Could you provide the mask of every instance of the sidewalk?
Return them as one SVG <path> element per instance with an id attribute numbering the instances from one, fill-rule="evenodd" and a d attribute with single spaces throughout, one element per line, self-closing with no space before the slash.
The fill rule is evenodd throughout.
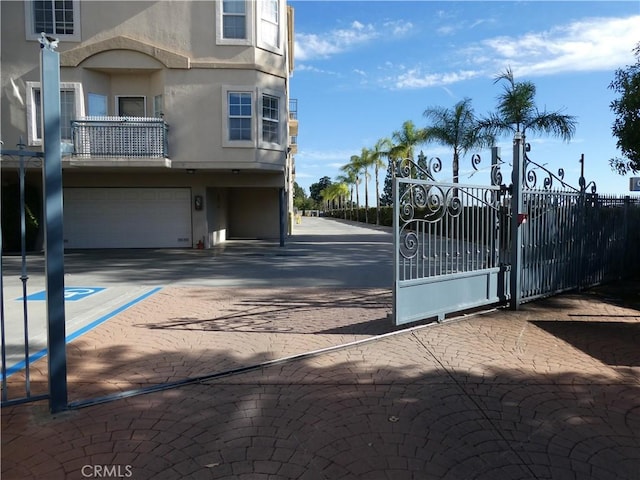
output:
<path id="1" fill-rule="evenodd" d="M 249 288 L 183 284 L 172 284 L 74 341 L 68 347 L 70 401 L 101 398 L 106 401 L 51 416 L 45 402 L 2 408 L 2 479 L 63 479 L 110 478 L 155 479 L 489 479 L 640 479 L 640 302 L 637 283 L 629 285 L 625 300 L 615 288 L 555 297 L 523 306 L 520 312 L 501 310 L 396 332 L 386 317 L 391 305 L 390 290 L 374 287 L 305 286 Z M 44 388 L 36 375 L 45 375 L 46 362 L 35 363 L 33 389 Z M 155 391 L 156 385 L 200 377 L 198 381 Z M 130 396 L 124 392 L 141 388 L 150 393 Z M 231 375 L 215 375 L 260 364 Z M 103 397 L 120 394 L 118 400 Z"/>

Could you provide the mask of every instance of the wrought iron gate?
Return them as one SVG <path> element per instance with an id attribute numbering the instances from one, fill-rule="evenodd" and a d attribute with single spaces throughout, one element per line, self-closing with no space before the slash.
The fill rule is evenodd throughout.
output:
<path id="1" fill-rule="evenodd" d="M 39 212 L 33 210 L 38 205 L 29 204 L 26 198 L 27 185 L 25 181 L 27 168 L 36 168 L 39 174 L 42 164 L 43 153 L 27 151 L 21 140 L 19 146 L 21 150 L 1 150 L 0 155 L 3 169 L 4 185 L 0 212 L 2 212 L 2 226 L 0 226 L 0 252 L 18 253 L 20 257 L 19 275 L 6 275 L 6 264 L 0 255 L 0 334 L 1 346 L 0 357 L 1 383 L 1 404 L 6 405 L 28 401 L 34 401 L 48 398 L 48 394 L 32 391 L 30 363 L 33 357 L 32 337 L 33 319 L 30 319 L 28 304 L 28 286 L 27 251 L 31 249 L 29 245 L 40 218 Z M 12 287 L 5 282 L 19 282 L 21 298 L 12 298 L 7 300 L 21 303 L 22 318 L 11 318 L 5 312 L 5 287 L 8 291 Z M 13 177 L 14 171 L 18 174 L 13 178 L 7 178 L 10 173 Z M 9 379 L 13 377 L 10 388 Z M 15 178 L 18 182 L 12 183 Z"/>
<path id="2" fill-rule="evenodd" d="M 505 270 L 503 239 L 504 204 L 508 205 L 508 194 L 502 183 L 497 162 L 492 170 L 492 185 L 485 186 L 435 182 L 433 174 L 441 169 L 441 161 L 436 158 L 427 165 L 422 154 L 417 164 L 407 159 L 397 165 L 394 186 L 394 243 L 395 247 L 394 316 L 397 325 L 435 316 L 440 320 L 448 313 L 503 301 L 506 297 Z M 472 162 L 475 167 L 480 159 L 476 156 Z"/>
<path id="3" fill-rule="evenodd" d="M 47 350 L 48 370 L 47 374 L 48 392 L 42 396 L 48 398 L 51 411 L 55 413 L 67 408 L 67 379 L 64 292 L 64 257 L 62 212 L 63 214 L 60 112 L 60 66 L 59 53 L 55 51 L 58 41 L 51 41 L 43 34 L 40 47 L 41 120 L 42 124 L 43 154 L 25 152 L 23 139 L 19 141 L 20 151 L 2 151 L 2 168 L 11 162 L 5 162 L 4 155 L 17 156 L 21 186 L 24 179 L 24 159 L 30 156 L 43 156 L 42 174 L 44 241 L 44 263 L 45 279 Z M 26 271 L 24 265 L 24 243 L 25 233 L 22 227 L 22 253 L 23 263 L 22 272 L 24 315 L 24 359 L 26 378 L 24 396 L 13 399 L 8 398 L 8 375 L 6 350 L 7 344 L 4 302 L 4 279 L 2 280 L 0 302 L 2 349 L 2 404 L 34 400 L 30 390 L 28 365 L 31 360 L 29 344 L 27 307 L 26 300 Z M 26 211 L 23 207 L 21 211 L 23 226 Z M 0 256 L 0 278 L 3 278 L 2 261 Z"/>
<path id="4" fill-rule="evenodd" d="M 582 167 L 578 188 L 565 182 L 563 169 L 553 173 L 530 158 L 525 151 L 525 170 L 522 195 L 524 213 L 528 221 L 522 225 L 520 283 L 520 301 L 527 301 L 572 289 L 589 287 L 613 280 L 623 278 L 637 272 L 640 265 L 636 247 L 640 238 L 640 198 L 627 196 L 598 195 L 595 182 L 586 183 L 584 176 L 584 155 L 580 160 Z"/>
<path id="5" fill-rule="evenodd" d="M 555 174 L 531 159 L 527 153 L 531 147 L 517 134 L 514 139 L 512 183 L 508 188 L 501 182 L 499 149 L 492 150 L 491 185 L 483 186 L 436 182 L 434 175 L 443 166 L 437 157 L 427 164 L 421 153 L 417 164 L 407 159 L 396 164 L 394 184 L 394 321 L 398 325 L 433 317 L 442 320 L 445 315 L 484 305 L 508 302 L 516 310 L 521 303 L 568 290 L 587 287 L 640 272 L 640 198 L 627 196 L 607 196 L 596 194 L 596 184 L 584 180 L 584 155 L 580 160 L 582 167 L 578 188 L 565 182 L 562 168 Z M 474 169 L 481 161 L 477 155 L 471 159 Z"/>

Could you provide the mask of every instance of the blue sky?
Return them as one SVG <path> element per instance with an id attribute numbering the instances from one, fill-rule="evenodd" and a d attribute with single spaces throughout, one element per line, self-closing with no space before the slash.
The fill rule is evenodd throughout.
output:
<path id="1" fill-rule="evenodd" d="M 608 104 L 617 96 L 608 87 L 617 69 L 636 62 L 631 50 L 640 40 L 640 1 L 468 2 L 299 0 L 288 2 L 295 8 L 295 69 L 291 82 L 291 96 L 298 99 L 299 132 L 296 159 L 296 181 L 308 194 L 310 185 L 326 175 L 334 180 L 351 156 L 400 129 L 404 121 L 411 120 L 419 127 L 427 126 L 424 109 L 437 106 L 448 108 L 468 96 L 477 115 L 485 115 L 494 110 L 502 86 L 493 83 L 495 75 L 511 67 L 517 80 L 533 81 L 537 88 L 536 102 L 539 108 L 575 116 L 578 122 L 575 136 L 569 144 L 553 137 L 527 135 L 532 148 L 530 158 L 554 170 L 564 167 L 567 182 L 577 186 L 580 168 L 580 155 L 585 154 L 585 178 L 596 181 L 599 193 L 629 193 L 629 178 L 619 176 L 610 170 L 608 159 L 619 155 L 610 130 L 614 117 Z M 444 163 L 439 180 L 451 181 L 451 151 L 435 143 L 420 146 L 427 157 L 440 157 Z M 484 172 L 468 177 L 472 170 L 468 157 L 461 162 L 461 183 L 487 184 Z M 499 139 L 503 160 L 509 162 L 511 157 L 511 138 Z M 486 168 L 490 162 L 490 151 L 479 151 Z"/>

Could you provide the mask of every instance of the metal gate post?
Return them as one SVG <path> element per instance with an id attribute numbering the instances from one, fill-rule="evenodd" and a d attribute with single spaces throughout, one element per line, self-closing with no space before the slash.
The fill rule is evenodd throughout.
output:
<path id="1" fill-rule="evenodd" d="M 513 145 L 512 195 L 511 202 L 511 264 L 510 287 L 510 308 L 518 311 L 521 301 L 522 251 L 522 231 L 519 224 L 524 220 L 522 208 L 523 204 L 522 193 L 524 166 L 524 146 L 522 134 L 517 131 L 514 136 Z"/>
<path id="2" fill-rule="evenodd" d="M 286 218 L 287 214 L 287 207 L 286 192 L 284 188 L 280 186 L 279 191 L 279 246 L 284 248 L 285 243 L 287 224 Z"/>
<path id="3" fill-rule="evenodd" d="M 61 152 L 60 99 L 60 76 L 59 53 L 53 51 L 57 43 L 46 38 L 42 35 L 40 60 L 44 158 L 43 173 L 45 233 L 45 262 L 48 341 L 49 384 L 50 394 L 49 406 L 52 413 L 67 409 L 67 379 L 64 290 L 64 265 L 63 210 Z"/>
<path id="4" fill-rule="evenodd" d="M 390 168 L 392 168 L 392 217 L 393 239 L 393 245 L 394 249 L 393 256 L 393 293 L 392 316 L 392 321 L 393 325 L 398 325 L 398 307 L 397 303 L 399 284 L 399 260 L 400 256 L 399 251 L 400 240 L 399 235 L 399 219 L 400 209 L 399 205 L 400 193 L 399 182 L 397 172 L 401 161 L 390 160 Z"/>

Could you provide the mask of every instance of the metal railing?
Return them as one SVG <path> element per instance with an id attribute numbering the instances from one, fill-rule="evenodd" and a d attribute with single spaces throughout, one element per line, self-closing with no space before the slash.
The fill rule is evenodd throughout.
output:
<path id="1" fill-rule="evenodd" d="M 585 288 L 608 281 L 631 276 L 640 268 L 640 260 L 634 247 L 637 243 L 640 223 L 640 199 L 636 198 L 561 191 L 537 191 L 525 191 L 523 200 L 524 208 L 528 216 L 527 223 L 523 225 L 521 285 L 521 297 L 523 302 L 577 288 Z"/>
<path id="2" fill-rule="evenodd" d="M 128 117 L 102 117 L 94 116 L 72 121 L 72 136 L 74 148 L 73 155 L 80 158 L 103 157 L 144 158 L 168 158 L 168 144 L 167 140 L 168 126 L 164 120 L 160 118 Z"/>
<path id="3" fill-rule="evenodd" d="M 290 99 L 289 102 L 289 119 L 292 120 L 297 120 L 298 116 L 297 117 L 298 109 L 298 100 L 296 99 Z"/>

